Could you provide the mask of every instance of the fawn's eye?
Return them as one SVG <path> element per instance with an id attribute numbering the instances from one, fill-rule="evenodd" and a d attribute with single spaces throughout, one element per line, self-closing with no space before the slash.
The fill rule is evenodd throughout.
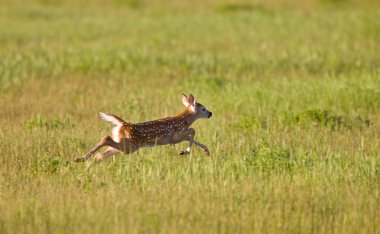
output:
<path id="1" fill-rule="evenodd" d="M 204 106 L 202 109 L 202 112 L 205 112 L 206 110 L 206 108 Z"/>

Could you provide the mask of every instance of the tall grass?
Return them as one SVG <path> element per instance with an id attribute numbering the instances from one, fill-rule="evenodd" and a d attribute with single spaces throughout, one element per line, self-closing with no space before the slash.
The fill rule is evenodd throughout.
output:
<path id="1" fill-rule="evenodd" d="M 99 2 L 45 1 L 6 1 L 0 9 L 0 227 L 1 233 L 102 233 L 106 232 L 223 233 L 379 233 L 380 185 L 379 126 L 380 114 L 380 37 L 379 4 L 369 1 L 360 4 L 350 1 L 306 1 L 301 4 L 290 1 L 251 1 L 164 2 L 124 1 Z M 122 155 L 94 165 L 87 169 L 85 164 L 76 164 L 71 161 L 87 151 L 103 136 L 110 133 L 110 126 L 98 118 L 97 112 L 104 111 L 116 114 L 131 122 L 139 122 L 176 114 L 183 109 L 179 99 L 181 92 L 193 92 L 198 100 L 214 113 L 212 118 L 195 123 L 196 139 L 209 147 L 212 157 L 205 157 L 200 149 L 194 148 L 190 156 L 177 156 L 186 144 L 143 149 L 132 155 Z"/>

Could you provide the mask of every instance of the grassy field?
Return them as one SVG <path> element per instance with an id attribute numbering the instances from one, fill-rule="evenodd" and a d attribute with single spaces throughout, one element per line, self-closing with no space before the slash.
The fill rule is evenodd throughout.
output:
<path id="1" fill-rule="evenodd" d="M 132 0 L 96 1 L 52 0 L 16 1 L 4 0 L 0 9 L 0 233 L 380 233 L 380 5 L 374 1 L 323 0 L 307 1 L 238 1 L 226 0 L 164 1 Z M 98 117 L 98 111 L 114 113 L 131 122 L 139 122 L 176 114 L 184 109 L 180 101 L 180 92 L 191 93 L 213 113 L 213 118 L 195 122 L 196 139 L 209 147 L 212 157 L 205 157 L 199 148 L 193 148 L 191 156 L 178 156 L 178 152 L 186 148 L 186 144 L 143 149 L 133 155 L 119 156 L 94 165 L 86 170 L 86 164 L 71 162 L 75 157 L 82 156 L 103 136 L 110 133 L 111 126 Z"/>

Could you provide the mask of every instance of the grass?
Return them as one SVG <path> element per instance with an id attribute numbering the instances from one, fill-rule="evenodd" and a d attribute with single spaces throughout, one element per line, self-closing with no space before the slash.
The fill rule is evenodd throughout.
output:
<path id="1" fill-rule="evenodd" d="M 305 1 L 299 4 L 292 1 L 191 1 L 121 1 L 99 2 L 42 0 L 36 1 L 5 1 L 0 9 L 0 228 L 3 233 L 142 233 L 379 233 L 380 187 L 380 69 L 380 36 L 379 5 L 374 1 Z M 213 112 L 213 118 L 195 122 L 196 139 L 208 146 L 212 155 L 206 158 L 200 149 L 194 147 L 191 156 L 177 156 L 187 144 L 144 149 L 133 155 L 121 156 L 99 163 L 86 170 L 86 165 L 73 163 L 73 159 L 84 154 L 104 135 L 110 134 L 110 126 L 96 115 L 100 111 L 114 113 L 131 122 L 139 122 L 176 114 L 183 109 L 180 99 L 180 92 L 192 92 L 200 102 Z"/>

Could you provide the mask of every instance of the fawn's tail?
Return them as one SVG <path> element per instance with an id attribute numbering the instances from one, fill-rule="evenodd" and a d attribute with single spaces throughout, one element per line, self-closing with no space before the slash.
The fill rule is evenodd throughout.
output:
<path id="1" fill-rule="evenodd" d="M 120 126 L 124 124 L 125 123 L 127 123 L 124 120 L 119 117 L 115 115 L 105 113 L 101 112 L 99 112 L 100 117 L 104 120 L 108 122 L 110 122 L 117 126 Z"/>

